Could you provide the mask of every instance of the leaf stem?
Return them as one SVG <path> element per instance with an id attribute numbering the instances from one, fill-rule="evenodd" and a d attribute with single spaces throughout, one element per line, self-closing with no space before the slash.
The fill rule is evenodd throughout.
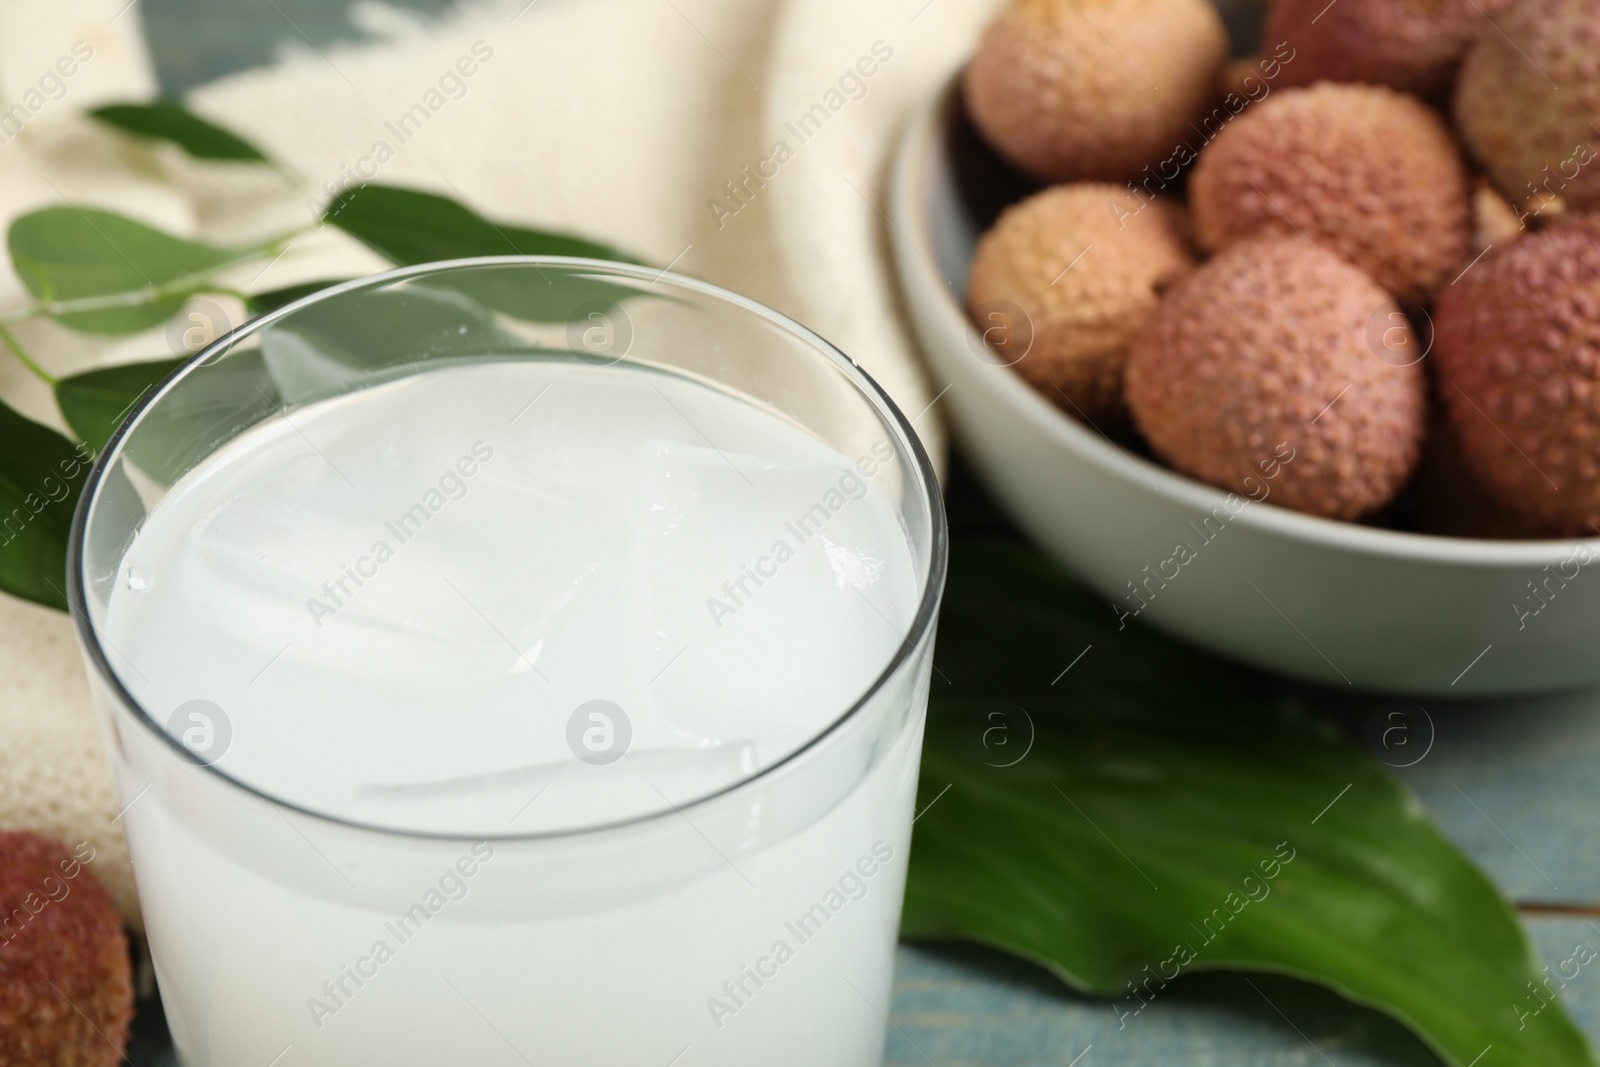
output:
<path id="1" fill-rule="evenodd" d="M 157 285 L 146 286 L 136 289 L 60 301 L 41 301 L 29 306 L 0 314 L 0 324 L 23 321 L 43 315 L 58 318 L 73 314 L 121 308 L 144 306 L 203 290 L 207 281 L 218 273 L 263 255 L 279 252 L 288 241 L 315 228 L 311 224 L 278 235 L 257 245 L 239 249 L 237 255 L 206 270 L 193 272 Z"/>
<path id="2" fill-rule="evenodd" d="M 27 353 L 19 343 L 9 329 L 0 324 L 0 337 L 24 366 L 53 389 L 57 386 L 58 380 L 46 371 L 34 360 Z"/>

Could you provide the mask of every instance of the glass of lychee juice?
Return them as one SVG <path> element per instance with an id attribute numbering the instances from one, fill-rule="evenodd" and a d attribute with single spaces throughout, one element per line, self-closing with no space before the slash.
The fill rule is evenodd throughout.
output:
<path id="1" fill-rule="evenodd" d="M 857 365 L 801 326 L 734 294 L 661 272 L 589 261 L 519 257 L 426 265 L 334 287 L 260 318 L 202 352 L 144 398 L 97 462 L 75 520 L 69 591 L 110 748 L 155 969 L 180 1062 L 188 1067 L 504 1064 L 869 1066 L 881 1058 L 945 551 L 943 515 L 928 461 L 906 419 Z"/>

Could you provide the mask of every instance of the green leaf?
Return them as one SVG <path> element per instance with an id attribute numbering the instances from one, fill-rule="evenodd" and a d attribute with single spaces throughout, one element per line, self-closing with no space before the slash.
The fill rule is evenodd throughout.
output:
<path id="1" fill-rule="evenodd" d="M 551 255 L 590 258 L 637 264 L 644 262 L 613 247 L 571 235 L 538 230 L 492 221 L 449 198 L 409 189 L 380 185 L 368 185 L 346 190 L 330 203 L 324 220 L 350 234 L 396 264 L 406 266 L 452 259 L 510 255 Z M 582 320 L 589 311 L 613 306 L 642 292 L 636 288 L 582 275 L 530 273 L 527 268 L 483 267 L 444 274 L 428 282 L 436 288 L 456 288 L 487 306 L 525 320 L 543 323 Z"/>
<path id="2" fill-rule="evenodd" d="M 329 287 L 343 283 L 344 279 L 325 279 L 302 283 L 257 294 L 248 295 L 245 302 L 248 310 L 253 314 L 258 315 L 271 311 Z"/>
<path id="3" fill-rule="evenodd" d="M 117 428 L 139 400 L 182 363 L 181 358 L 148 362 L 127 364 L 98 369 L 61 379 L 55 386 L 57 402 L 67 423 L 97 452 L 103 449 Z"/>
<path id="4" fill-rule="evenodd" d="M 944 679 L 933 683 L 903 930 L 910 937 L 971 939 L 1038 961 L 1079 990 L 1117 998 L 1108 1008 L 1121 1016 L 1139 1011 L 1178 973 L 1214 968 L 1271 971 L 1315 981 L 1398 1019 L 1459 1067 L 1563 1067 L 1596 1063 L 1587 1042 L 1557 1002 L 1519 1028 L 1517 1005 L 1531 1012 L 1529 985 L 1540 977 L 1530 944 L 1498 890 L 1427 821 L 1419 804 L 1388 772 L 1322 720 L 1277 695 L 1258 677 L 1133 625 L 1121 630 L 1110 606 L 1090 598 L 1030 549 L 999 542 L 957 541 L 941 620 L 938 662 Z"/>
<path id="5" fill-rule="evenodd" d="M 281 411 L 282 397 L 259 349 L 234 347 L 212 357 L 183 376 L 163 394 L 161 403 L 149 409 L 127 441 L 127 457 L 149 477 L 169 486 L 232 437 Z"/>
<path id="6" fill-rule="evenodd" d="M 129 134 L 172 142 L 196 159 L 226 161 L 267 162 L 268 158 L 260 150 L 231 132 L 196 116 L 176 101 L 162 100 L 146 104 L 115 104 L 92 109 L 89 115 Z"/>
<path id="7" fill-rule="evenodd" d="M 193 369 L 168 390 L 159 406 L 146 412 L 138 428 L 126 443 L 126 457 L 148 477 L 168 486 L 235 434 L 279 412 L 283 400 L 259 349 L 232 349 Z M 67 423 L 99 452 L 138 403 L 186 360 L 176 359 L 126 364 L 94 370 L 60 380 L 56 388 L 57 400 Z"/>
<path id="8" fill-rule="evenodd" d="M 56 206 L 24 214 L 11 223 L 8 242 L 13 265 L 30 291 L 62 324 L 88 333 L 123 334 L 142 331 L 166 321 L 216 270 L 254 254 L 256 250 L 227 249 L 177 238 L 119 214 L 90 208 Z"/>
<path id="9" fill-rule="evenodd" d="M 92 460 L 90 452 L 47 427 L 29 420 L 0 402 L 0 589 L 19 597 L 66 611 L 65 585 L 67 544 L 73 511 Z"/>
<path id="10" fill-rule="evenodd" d="M 408 366 L 456 359 L 475 360 L 530 353 L 536 350 L 526 342 L 497 328 L 489 309 L 454 290 L 410 282 L 379 289 L 355 292 L 333 301 L 314 303 L 272 324 L 261 333 L 264 358 L 285 402 L 295 404 L 341 393 Z"/>
<path id="11" fill-rule="evenodd" d="M 531 229 L 490 220 L 449 198 L 410 189 L 381 185 L 367 185 L 346 190 L 330 203 L 324 218 L 393 262 L 403 266 L 460 258 L 506 255 L 560 255 L 639 263 L 643 262 L 615 248 L 570 235 Z"/>

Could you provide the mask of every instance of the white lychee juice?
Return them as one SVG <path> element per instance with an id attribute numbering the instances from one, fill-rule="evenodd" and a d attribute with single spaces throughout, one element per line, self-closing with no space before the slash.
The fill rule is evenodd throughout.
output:
<path id="1" fill-rule="evenodd" d="M 519 1065 L 868 1067 L 881 1059 L 926 694 L 926 662 L 897 662 L 925 595 L 926 569 L 889 495 L 905 474 L 886 435 L 843 454 L 777 411 L 692 377 L 660 369 L 530 358 L 457 363 L 285 410 L 236 435 L 154 500 L 123 553 L 97 626 L 112 673 L 158 730 L 117 726 L 113 743 L 127 830 L 167 1017 L 185 1067 Z"/>

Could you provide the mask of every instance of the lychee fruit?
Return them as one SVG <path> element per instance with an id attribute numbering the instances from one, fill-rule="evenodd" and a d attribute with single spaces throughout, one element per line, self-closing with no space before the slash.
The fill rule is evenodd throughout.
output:
<path id="1" fill-rule="evenodd" d="M 1511 0 L 1336 0 L 1279 0 L 1268 14 L 1262 33 L 1263 41 L 1286 42 L 1294 49 L 1295 59 L 1284 67 L 1282 86 L 1306 86 L 1322 81 L 1378 84 L 1438 100 L 1445 98 L 1466 55 L 1483 34 L 1495 32 L 1490 22 Z"/>
<path id="2" fill-rule="evenodd" d="M 1007 209 L 980 242 L 972 264 L 967 293 L 969 313 L 1000 363 L 1007 363 L 1056 405 L 1110 434 L 1129 426 L 1123 395 L 1123 371 L 1129 342 L 1154 311 L 1165 286 L 1194 265 L 1183 230 L 1182 206 L 1159 199 L 1139 199 L 1126 188 L 1107 184 L 1083 183 L 1053 187 Z"/>
<path id="3" fill-rule="evenodd" d="M 1435 535 L 1498 540 L 1524 540 L 1543 537 L 1545 533 L 1526 516 L 1505 507 L 1487 493 L 1480 482 L 1466 466 L 1455 430 L 1446 413 L 1438 404 L 1430 409 L 1429 429 L 1413 486 L 1415 495 L 1414 528 L 1416 532 Z"/>
<path id="4" fill-rule="evenodd" d="M 1467 55 L 1457 86 L 1453 112 L 1464 142 L 1514 203 L 1544 202 L 1554 198 L 1570 209 L 1600 209 L 1600 102 L 1600 0 L 1517 0 L 1498 21 L 1500 32 L 1486 34 Z"/>
<path id="5" fill-rule="evenodd" d="M 1573 218 L 1495 250 L 1441 294 L 1436 311 L 1438 385 L 1468 467 L 1494 499 L 1559 536 L 1600 536 L 1600 218 Z"/>
<path id="6" fill-rule="evenodd" d="M 132 1016 L 133 988 L 127 941 L 114 902 L 86 866 L 82 853 L 28 832 L 0 832 L 0 1067 L 112 1067 L 122 1061 Z"/>
<path id="7" fill-rule="evenodd" d="M 971 118 L 992 146 L 1013 165 L 1043 181 L 1126 180 L 1148 165 L 1157 165 L 1193 136 L 1189 124 L 1206 111 L 1228 52 L 1227 32 L 1209 0 L 1016 0 L 991 23 L 964 75 L 965 99 Z"/>
<path id="8" fill-rule="evenodd" d="M 1321 253 L 1297 236 L 1268 235 L 1235 244 L 1178 283 L 1131 347 L 1126 373 L 1127 398 L 1134 419 L 1155 452 L 1178 471 L 1234 493 L 1324 517 L 1353 521 L 1389 503 L 1410 477 L 1418 460 L 1426 422 L 1426 384 L 1407 321 L 1391 297 L 1355 266 Z"/>
<path id="9" fill-rule="evenodd" d="M 1420 304 L 1463 267 L 1472 233 L 1469 178 L 1447 127 L 1436 114 L 1415 98 L 1378 86 L 1322 84 L 1274 93 L 1229 123 L 1201 153 L 1190 183 L 1190 200 L 1197 239 L 1211 252 L 1264 230 L 1294 234 L 1323 253 L 1355 264 L 1401 301 Z"/>

